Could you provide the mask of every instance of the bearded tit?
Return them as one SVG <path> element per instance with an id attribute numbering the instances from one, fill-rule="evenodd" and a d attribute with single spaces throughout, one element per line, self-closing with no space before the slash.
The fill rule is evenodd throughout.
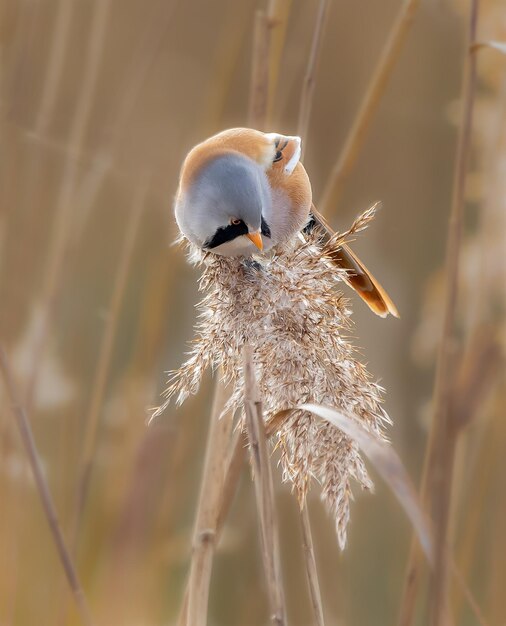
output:
<path id="1" fill-rule="evenodd" d="M 226 256 L 249 256 L 267 251 L 297 236 L 309 225 L 318 229 L 325 244 L 331 240 L 333 231 L 313 205 L 311 186 L 308 176 L 300 160 L 301 150 L 301 138 L 273 133 L 264 133 L 253 129 L 239 128 L 224 131 L 195 146 L 188 154 L 182 166 L 175 204 L 176 221 L 183 235 L 191 242 L 203 250 Z M 364 300 L 375 313 L 383 317 L 390 313 L 398 318 L 397 309 L 386 292 L 347 245 L 338 245 L 329 254 L 332 263 L 348 271 L 347 282 Z"/>

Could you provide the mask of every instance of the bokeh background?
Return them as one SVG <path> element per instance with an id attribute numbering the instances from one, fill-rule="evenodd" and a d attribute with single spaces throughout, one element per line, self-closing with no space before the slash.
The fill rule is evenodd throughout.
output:
<path id="1" fill-rule="evenodd" d="M 171 209 L 180 165 L 190 146 L 223 128 L 247 125 L 255 11 L 266 8 L 262 0 L 148 0 L 2 0 L 0 4 L 0 127 L 2 145 L 0 179 L 0 332 L 19 385 L 64 531 L 70 542 L 80 467 L 88 449 L 92 463 L 90 490 L 80 527 L 76 563 L 98 625 L 158 626 L 176 623 L 187 574 L 212 391 L 210 376 L 198 395 L 146 427 L 147 408 L 158 404 L 167 371 L 181 364 L 193 331 L 198 275 L 172 243 L 177 233 Z M 386 407 L 394 422 L 389 435 L 414 481 L 418 484 L 428 431 L 437 347 L 441 336 L 444 248 L 450 209 L 468 3 L 463 0 L 422 0 L 355 166 L 335 207 L 327 215 L 335 228 L 344 230 L 358 213 L 378 199 L 384 208 L 354 247 L 392 295 L 402 319 L 378 319 L 354 296 L 356 335 L 365 362 L 387 390 Z M 506 57 L 486 48 L 479 53 L 479 80 L 466 208 L 457 320 L 464 347 L 477 329 L 504 338 L 506 271 Z M 496 369 L 459 441 L 451 524 L 455 559 L 490 625 L 506 624 L 506 488 L 506 439 L 504 373 Z M 338 551 L 333 525 L 319 501 L 317 484 L 313 487 L 310 508 L 327 625 L 396 624 L 412 528 L 391 493 L 376 476 L 376 494 L 356 494 L 346 552 Z M 0 392 L 0 625 L 6 626 L 79 624 L 3 388 Z M 317 203 L 359 106 L 400 5 L 400 0 L 330 1 L 306 146 L 305 161 Z M 255 626 L 268 623 L 253 486 L 246 470 L 214 564 L 208 623 L 218 626 Z M 268 130 L 294 135 L 318 1 L 279 0 L 276 42 L 285 39 L 273 77 Z M 276 476 L 289 624 L 304 626 L 312 624 L 295 500 Z M 479 40 L 506 40 L 506 7 L 501 0 L 484 0 L 480 7 Z M 456 624 L 477 624 L 457 586 L 452 596 Z M 415 623 L 427 624 L 425 575 Z M 91 424 L 96 425 L 96 445 L 86 448 Z"/>

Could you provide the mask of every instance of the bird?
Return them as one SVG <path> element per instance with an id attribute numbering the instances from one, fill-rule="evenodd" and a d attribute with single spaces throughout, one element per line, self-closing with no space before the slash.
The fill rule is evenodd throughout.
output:
<path id="1" fill-rule="evenodd" d="M 227 257 L 249 257 L 267 252 L 297 236 L 305 238 L 312 230 L 316 232 L 326 251 L 326 257 L 337 267 L 346 270 L 345 280 L 377 315 L 385 317 L 389 314 L 399 317 L 396 306 L 386 291 L 346 243 L 333 243 L 334 231 L 313 203 L 310 179 L 301 161 L 301 137 L 259 131 L 248 128 L 232 128 L 218 133 L 198 144 L 189 151 L 182 165 L 175 200 L 175 216 L 177 224 L 184 237 L 202 250 Z"/>

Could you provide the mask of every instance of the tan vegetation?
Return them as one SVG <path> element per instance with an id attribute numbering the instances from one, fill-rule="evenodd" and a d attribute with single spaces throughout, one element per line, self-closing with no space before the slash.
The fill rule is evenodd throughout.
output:
<path id="1" fill-rule="evenodd" d="M 13 626 L 89 624 L 126 626 L 290 624 L 440 626 L 502 625 L 506 620 L 506 538 L 504 382 L 505 311 L 506 15 L 502 0 L 435 2 L 246 1 L 237 3 L 115 0 L 5 0 L 0 6 L 1 163 L 0 176 L 0 342 L 3 346 L 0 408 L 0 625 Z M 316 204 L 342 233 L 361 211 L 381 199 L 383 209 L 355 246 L 398 305 L 402 319 L 379 319 L 349 293 L 352 309 L 322 280 L 324 306 L 336 308 L 322 323 L 330 331 L 337 312 L 344 341 L 322 347 L 327 359 L 345 360 L 362 386 L 354 399 L 340 379 L 307 394 L 265 344 L 243 352 L 240 340 L 227 376 L 234 388 L 217 386 L 211 412 L 212 382 L 204 375 L 197 395 L 148 424 L 149 408 L 159 405 L 165 370 L 178 369 L 192 336 L 198 276 L 173 242 L 178 234 L 170 211 L 180 164 L 191 145 L 225 127 L 249 124 L 271 131 L 302 135 Z M 302 458 L 293 439 L 295 422 L 303 418 L 313 432 L 331 433 L 325 459 L 338 449 L 342 472 L 334 482 L 356 498 L 345 551 L 340 553 L 334 531 L 336 514 L 343 543 L 348 502 L 331 517 L 315 496 L 326 480 L 306 494 L 307 467 L 318 450 L 308 438 Z M 386 387 L 385 410 L 392 418 L 391 445 L 381 440 L 379 395 L 360 362 Z M 342 477 L 348 472 L 366 483 L 368 458 L 377 492 L 366 498 Z M 247 407 L 244 428 L 234 429 L 231 412 L 218 420 L 227 401 Z M 364 399 L 364 429 L 348 416 L 357 397 Z M 294 479 L 304 509 L 282 481 L 277 461 Z M 252 367 L 259 359 L 274 364 L 266 379 Z M 226 368 L 213 346 L 206 345 L 204 358 Z M 306 401 L 333 404 L 336 411 L 300 404 Z M 272 456 L 268 441 L 280 441 Z M 363 346 L 357 356 L 347 345 Z"/>

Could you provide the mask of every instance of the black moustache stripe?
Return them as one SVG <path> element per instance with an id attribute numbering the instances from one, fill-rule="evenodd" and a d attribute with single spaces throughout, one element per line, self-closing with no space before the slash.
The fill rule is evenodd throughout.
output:
<path id="1" fill-rule="evenodd" d="M 239 224 L 231 224 L 225 227 L 218 228 L 213 237 L 205 242 L 203 246 L 206 249 L 212 249 L 217 247 L 240 236 L 248 234 L 248 229 L 245 223 L 241 221 Z M 263 216 L 261 219 L 261 234 L 266 237 L 271 238 L 271 231 Z"/>
<path id="2" fill-rule="evenodd" d="M 316 221 L 312 213 L 310 213 L 309 216 L 308 221 L 304 227 L 303 229 L 303 233 L 306 234 L 310 234 L 315 230 L 316 226 Z"/>
<path id="3" fill-rule="evenodd" d="M 203 247 L 206 249 L 212 249 L 227 242 L 231 241 L 239 236 L 246 235 L 248 231 L 247 225 L 243 222 L 236 224 L 231 224 L 225 227 L 218 228 L 212 238 L 206 241 Z"/>

